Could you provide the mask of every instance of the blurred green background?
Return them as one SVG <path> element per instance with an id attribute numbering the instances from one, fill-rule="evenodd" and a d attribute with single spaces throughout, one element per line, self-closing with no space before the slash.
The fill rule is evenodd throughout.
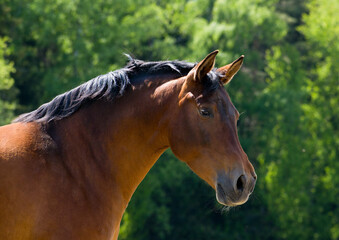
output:
<path id="1" fill-rule="evenodd" d="M 195 175 L 168 150 L 152 169 L 135 193 L 122 221 L 119 240 L 149 240 L 252 239 L 339 239 L 339 42 L 339 0 L 176 0 L 172 1 L 136 0 L 0 0 L 0 125 L 7 124 L 18 114 L 32 110 L 56 95 L 98 75 L 124 66 L 126 59 L 123 52 L 145 60 L 178 60 L 198 61 L 211 51 L 217 49 L 221 51 L 217 58 L 217 66 L 222 66 L 245 54 L 245 62 L 241 71 L 227 87 L 232 100 L 242 114 L 238 125 L 240 141 L 256 169 L 258 176 L 257 187 L 246 205 L 226 210 L 216 203 L 214 191 Z"/>

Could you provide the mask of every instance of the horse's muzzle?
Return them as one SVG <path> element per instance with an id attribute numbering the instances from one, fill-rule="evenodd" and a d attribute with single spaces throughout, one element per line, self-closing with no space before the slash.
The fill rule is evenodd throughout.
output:
<path id="1" fill-rule="evenodd" d="M 244 173 L 236 175 L 238 177 L 231 177 L 231 174 L 228 175 L 224 174 L 219 175 L 216 184 L 216 195 L 217 201 L 221 204 L 228 206 L 233 206 L 240 205 L 244 203 L 248 200 L 250 194 L 253 192 L 257 178 L 255 174 L 248 175 Z"/>

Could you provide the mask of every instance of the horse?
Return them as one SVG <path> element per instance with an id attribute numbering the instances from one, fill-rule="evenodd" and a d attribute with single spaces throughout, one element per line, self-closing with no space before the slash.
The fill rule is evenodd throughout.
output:
<path id="1" fill-rule="evenodd" d="M 0 127 L 0 239 L 30 240 L 101 239 L 117 239 L 122 216 L 134 192 L 147 173 L 165 150 L 170 148 L 177 158 L 184 162 L 201 178 L 215 190 L 217 202 L 224 205 L 234 206 L 245 203 L 254 189 L 257 176 L 253 167 L 239 142 L 237 131 L 237 122 L 239 115 L 224 87 L 239 70 L 243 62 L 244 56 L 220 68 L 214 68 L 217 49 L 196 64 L 183 61 L 169 61 L 147 62 L 131 58 L 124 68 L 96 77 L 42 105 L 34 111 L 21 115 L 10 124 Z"/>

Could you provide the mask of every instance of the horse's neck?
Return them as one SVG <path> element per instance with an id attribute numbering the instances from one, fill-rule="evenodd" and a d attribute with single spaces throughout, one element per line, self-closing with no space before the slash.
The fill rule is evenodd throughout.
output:
<path id="1" fill-rule="evenodd" d="M 63 131 L 63 142 L 67 142 L 69 146 L 64 147 L 67 157 L 66 161 L 74 161 L 71 165 L 80 168 L 92 169 L 93 175 L 92 179 L 86 179 L 86 181 L 97 181 L 92 184 L 106 185 L 103 189 L 113 189 L 107 192 L 107 198 L 121 201 L 122 214 L 136 188 L 159 157 L 169 146 L 167 132 L 168 134 L 168 125 L 174 110 L 182 81 L 175 80 L 158 86 L 150 84 L 141 87 L 137 87 L 125 93 L 123 97 L 115 100 L 111 103 L 103 102 L 94 103 L 80 110 L 72 116 L 67 119 L 60 121 L 60 131 Z M 105 197 L 105 193 L 100 193 L 101 197 Z"/>

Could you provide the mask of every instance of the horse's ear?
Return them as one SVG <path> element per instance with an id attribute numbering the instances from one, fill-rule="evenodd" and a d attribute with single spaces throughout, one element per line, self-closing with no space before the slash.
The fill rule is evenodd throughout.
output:
<path id="1" fill-rule="evenodd" d="M 200 62 L 195 66 L 194 71 L 194 81 L 200 81 L 214 68 L 216 55 L 218 54 L 219 50 L 215 50 L 209 54 Z"/>
<path id="2" fill-rule="evenodd" d="M 238 72 L 242 65 L 244 57 L 244 55 L 243 55 L 238 58 L 238 59 L 233 62 L 218 69 L 217 68 L 217 72 L 221 73 L 222 75 L 222 76 L 221 80 L 223 84 L 228 84 L 236 73 Z"/>

